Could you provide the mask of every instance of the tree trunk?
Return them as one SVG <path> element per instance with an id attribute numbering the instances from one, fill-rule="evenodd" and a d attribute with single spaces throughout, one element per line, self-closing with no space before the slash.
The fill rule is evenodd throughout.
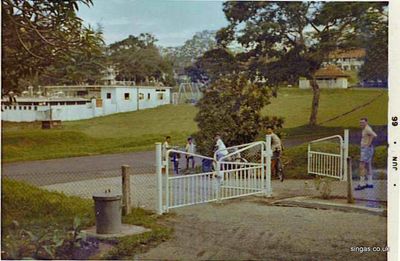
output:
<path id="1" fill-rule="evenodd" d="M 314 77 L 313 77 L 311 81 L 311 84 L 313 92 L 312 108 L 310 117 L 309 121 L 309 125 L 312 126 L 316 126 L 317 124 L 317 118 L 319 103 L 320 93 L 320 89 Z"/>

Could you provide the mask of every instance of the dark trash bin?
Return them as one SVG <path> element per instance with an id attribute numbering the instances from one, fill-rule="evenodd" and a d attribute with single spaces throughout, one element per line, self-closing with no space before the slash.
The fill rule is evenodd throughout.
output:
<path id="1" fill-rule="evenodd" d="M 212 165 L 213 161 L 208 159 L 202 159 L 202 172 L 212 172 Z"/>

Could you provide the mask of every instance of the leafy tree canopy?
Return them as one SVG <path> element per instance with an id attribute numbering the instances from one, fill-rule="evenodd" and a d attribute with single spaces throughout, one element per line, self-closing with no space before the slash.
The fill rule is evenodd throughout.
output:
<path id="1" fill-rule="evenodd" d="M 19 79 L 29 79 L 33 78 L 44 71 L 48 67 L 60 61 L 68 61 L 75 62 L 73 57 L 88 56 L 101 52 L 100 47 L 102 40 L 101 36 L 90 27 L 85 27 L 82 21 L 76 14 L 79 4 L 92 5 L 92 0 L 80 0 L 60 1 L 42 0 L 32 1 L 10 0 L 2 0 L 2 35 L 3 55 L 2 80 L 5 91 L 17 88 Z"/>
<path id="2" fill-rule="evenodd" d="M 281 128 L 284 120 L 276 118 L 269 118 L 261 115 L 261 111 L 269 102 L 270 93 L 267 88 L 261 88 L 258 84 L 250 82 L 243 74 L 233 73 L 228 77 L 222 76 L 211 84 L 204 92 L 204 96 L 197 104 L 199 111 L 195 118 L 200 131 L 194 135 L 200 151 L 199 152 L 205 155 L 213 155 L 214 137 L 218 132 L 221 135 L 224 141 L 228 146 L 251 142 L 255 140 L 266 125 L 274 125 Z"/>
<path id="3" fill-rule="evenodd" d="M 144 82 L 152 78 L 162 82 L 165 84 L 170 85 L 174 84 L 172 66 L 168 60 L 163 58 L 155 44 L 156 40 L 151 34 L 142 34 L 137 37 L 131 35 L 127 38 L 121 41 L 111 44 L 107 50 L 107 54 L 109 63 L 116 65 L 119 73 L 118 75 L 118 79 L 136 81 L 137 83 Z"/>
<path id="4" fill-rule="evenodd" d="M 234 40 L 246 48 L 246 53 L 243 57 L 248 57 L 248 74 L 250 78 L 263 77 L 268 85 L 277 85 L 283 83 L 295 83 L 300 76 L 304 76 L 312 80 L 311 84 L 313 88 L 314 94 L 310 119 L 310 125 L 315 125 L 319 101 L 319 86 L 313 78 L 314 72 L 319 69 L 323 61 L 327 60 L 329 53 L 338 49 L 347 49 L 355 46 L 354 41 L 360 42 L 359 36 L 362 31 L 368 32 L 367 24 L 371 25 L 380 20 L 371 18 L 384 16 L 386 2 L 356 2 L 352 3 L 330 2 L 284 2 L 264 1 L 262 2 L 225 2 L 223 8 L 230 25 L 218 32 L 216 37 L 219 44 L 225 47 Z"/>
<path id="5" fill-rule="evenodd" d="M 209 50 L 213 49 L 216 45 L 215 34 L 217 33 L 214 31 L 205 30 L 201 32 L 198 32 L 190 39 L 185 42 L 183 46 L 162 48 L 161 49 L 163 56 L 170 60 L 173 64 L 175 71 L 179 74 L 183 73 L 184 69 L 191 66 L 195 63 L 196 59 L 200 57 Z"/>

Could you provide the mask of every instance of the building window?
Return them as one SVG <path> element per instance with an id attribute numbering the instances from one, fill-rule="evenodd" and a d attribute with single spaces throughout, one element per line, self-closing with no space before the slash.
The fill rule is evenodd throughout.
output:
<path id="1" fill-rule="evenodd" d="M 14 110 L 18 109 L 17 108 L 17 106 L 14 106 Z"/>
<path id="2" fill-rule="evenodd" d="M 34 106 L 34 110 L 37 111 L 37 106 Z"/>
<path id="3" fill-rule="evenodd" d="M 124 93 L 124 96 L 125 100 L 129 100 L 130 98 L 130 94 L 128 93 Z"/>
<path id="4" fill-rule="evenodd" d="M 144 98 L 144 94 L 143 93 L 139 93 L 139 100 L 143 100 Z"/>
<path id="5" fill-rule="evenodd" d="M 106 96 L 107 99 L 111 99 L 111 93 L 107 93 Z"/>
<path id="6" fill-rule="evenodd" d="M 22 110 L 22 106 L 19 106 L 19 110 Z"/>
<path id="7" fill-rule="evenodd" d="M 163 100 L 164 98 L 164 94 L 162 93 L 158 93 L 157 95 L 159 100 Z"/>
<path id="8" fill-rule="evenodd" d="M 150 93 L 147 94 L 147 99 L 150 100 L 151 96 L 150 97 Z"/>
<path id="9" fill-rule="evenodd" d="M 25 110 L 28 108 L 25 106 L 22 108 Z"/>
<path id="10" fill-rule="evenodd" d="M 31 110 L 33 108 L 30 106 L 28 106 L 28 110 Z"/>

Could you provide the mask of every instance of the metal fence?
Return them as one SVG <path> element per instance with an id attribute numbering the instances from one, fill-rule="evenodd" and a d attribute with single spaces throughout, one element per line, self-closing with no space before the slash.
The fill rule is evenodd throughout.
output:
<path id="1" fill-rule="evenodd" d="M 158 180 L 158 213 L 168 212 L 169 209 L 209 202 L 222 200 L 257 194 L 271 195 L 270 168 L 270 160 L 272 153 L 270 147 L 265 144 L 271 144 L 271 137 L 267 135 L 267 142 L 262 141 L 225 148 L 221 151 L 216 151 L 213 158 L 187 152 L 177 149 L 170 149 L 162 155 L 160 142 L 156 146 L 156 152 Z M 186 160 L 186 167 L 183 171 L 180 167 L 182 158 Z"/>
<path id="2" fill-rule="evenodd" d="M 64 193 L 65 195 L 76 196 L 83 198 L 91 199 L 94 194 L 109 191 L 122 194 L 122 168 L 113 169 L 109 169 L 85 171 L 69 171 L 46 173 L 3 173 L 4 177 L 26 182 L 44 189 Z M 156 177 L 154 168 L 135 168 L 129 167 L 128 171 L 130 175 L 131 201 L 133 207 L 141 207 L 150 210 L 155 210 L 156 198 Z"/>

